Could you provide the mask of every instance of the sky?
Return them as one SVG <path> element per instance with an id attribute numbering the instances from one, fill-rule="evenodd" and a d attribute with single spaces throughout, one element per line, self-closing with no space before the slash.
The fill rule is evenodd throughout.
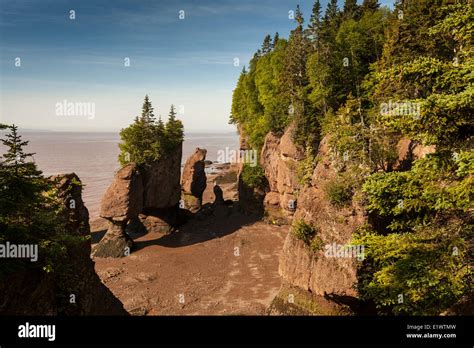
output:
<path id="1" fill-rule="evenodd" d="M 233 90 L 241 70 L 261 44 L 265 35 L 277 32 L 286 39 L 296 23 L 287 15 L 299 2 L 305 19 L 309 19 L 313 2 L 309 0 L 156 0 L 0 0 L 0 123 L 17 124 L 20 128 L 65 131 L 117 131 L 127 126 L 140 111 L 144 96 L 148 94 L 155 109 L 155 115 L 167 119 L 170 105 L 174 104 L 187 132 L 217 132 L 234 131 L 236 127 L 228 124 Z M 381 0 L 381 4 L 390 5 L 392 0 Z M 327 1 L 323 0 L 322 4 L 324 9 Z"/>

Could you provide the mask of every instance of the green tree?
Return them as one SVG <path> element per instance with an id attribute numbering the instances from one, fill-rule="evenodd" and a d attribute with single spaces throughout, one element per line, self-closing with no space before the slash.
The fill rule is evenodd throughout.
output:
<path id="1" fill-rule="evenodd" d="M 263 42 L 261 50 L 262 50 L 262 54 L 264 55 L 268 53 L 272 50 L 272 40 L 270 35 L 266 35 Z"/>
<path id="2" fill-rule="evenodd" d="M 357 20 L 359 16 L 359 7 L 357 3 L 357 0 L 345 0 L 342 14 L 344 18 L 349 19 L 355 19 Z"/>
<path id="3" fill-rule="evenodd" d="M 153 107 L 148 95 L 146 95 L 143 104 L 142 109 L 141 120 L 146 124 L 152 124 L 155 122 L 154 111 Z"/>
<path id="4" fill-rule="evenodd" d="M 145 165 L 151 163 L 172 152 L 176 147 L 180 145 L 183 139 L 183 127 L 182 122 L 176 119 L 176 113 L 173 105 L 171 108 L 169 119 L 165 126 L 161 119 L 156 121 L 153 114 L 153 107 L 147 95 L 143 105 L 141 117 L 136 117 L 133 123 L 127 127 L 121 130 L 120 135 L 122 141 L 119 144 L 120 151 L 119 158 L 120 163 L 124 165 L 130 162 L 134 162 L 140 165 Z"/>
<path id="5" fill-rule="evenodd" d="M 171 152 L 175 148 L 182 143 L 184 135 L 184 128 L 182 122 L 176 118 L 177 113 L 176 113 L 174 105 L 171 105 L 170 110 L 168 117 L 168 120 L 165 127 L 166 133 L 167 138 L 168 148 Z"/>

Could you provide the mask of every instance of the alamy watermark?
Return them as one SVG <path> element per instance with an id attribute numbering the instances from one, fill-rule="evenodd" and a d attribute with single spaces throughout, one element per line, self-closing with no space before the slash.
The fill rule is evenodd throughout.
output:
<path id="1" fill-rule="evenodd" d="M 7 241 L 5 244 L 0 244 L 0 258 L 23 258 L 30 259 L 31 262 L 36 262 L 38 259 L 38 245 L 34 244 L 17 244 L 11 243 Z"/>
<path id="2" fill-rule="evenodd" d="M 95 102 L 70 102 L 65 99 L 63 101 L 55 104 L 56 116 L 84 116 L 91 120 L 95 118 Z"/>
<path id="3" fill-rule="evenodd" d="M 383 116 L 402 116 L 407 115 L 412 116 L 417 120 L 420 116 L 421 103 L 408 101 L 398 101 L 394 102 L 391 100 L 387 103 L 381 103 L 380 108 L 380 114 Z"/>
<path id="4" fill-rule="evenodd" d="M 339 244 L 335 243 L 325 245 L 325 257 L 332 258 L 357 258 L 357 260 L 361 261 L 365 259 L 364 252 L 364 245 L 355 245 L 343 244 Z"/>
<path id="5" fill-rule="evenodd" d="M 251 165 L 249 166 L 255 167 L 257 164 L 258 155 L 256 150 L 237 150 L 227 147 L 224 149 L 218 150 L 218 154 L 217 161 L 223 163 L 245 163 Z"/>

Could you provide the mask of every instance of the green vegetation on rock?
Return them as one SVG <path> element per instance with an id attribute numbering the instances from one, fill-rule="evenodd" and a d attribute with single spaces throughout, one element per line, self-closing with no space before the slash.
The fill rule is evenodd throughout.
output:
<path id="1" fill-rule="evenodd" d="M 121 130 L 120 135 L 122 141 L 119 145 L 121 152 L 119 155 L 119 160 L 122 166 L 133 161 L 139 165 L 150 164 L 171 153 L 183 142 L 183 126 L 181 121 L 176 119 L 176 112 L 174 106 L 171 105 L 169 116 L 166 125 L 160 118 L 156 120 L 151 102 L 147 95 L 144 100 L 142 108 L 142 113 L 140 117 L 137 116 L 132 124 Z"/>

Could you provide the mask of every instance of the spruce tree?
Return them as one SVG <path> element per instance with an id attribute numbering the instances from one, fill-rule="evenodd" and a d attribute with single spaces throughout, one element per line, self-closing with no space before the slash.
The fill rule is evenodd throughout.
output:
<path id="1" fill-rule="evenodd" d="M 359 7 L 357 3 L 357 0 L 345 0 L 343 10 L 343 17 L 346 19 L 358 19 L 359 13 Z"/>
<path id="2" fill-rule="evenodd" d="M 363 13 L 376 11 L 380 6 L 378 0 L 364 0 L 361 7 Z"/>
<path id="3" fill-rule="evenodd" d="M 273 39 L 272 48 L 274 49 L 276 46 L 279 40 L 279 34 L 280 33 L 276 32 Z"/>
<path id="4" fill-rule="evenodd" d="M 7 148 L 7 152 L 3 154 L 3 160 L 0 164 L 0 210 L 3 214 L 7 215 L 11 214 L 15 215 L 28 214 L 28 209 L 30 209 L 30 214 L 33 206 L 42 200 L 41 195 L 49 186 L 47 182 L 43 177 L 41 172 L 33 161 L 26 160 L 35 154 L 25 152 L 23 148 L 28 145 L 29 141 L 23 141 L 21 136 L 18 133 L 18 127 L 15 125 L 6 127 L 10 130 L 0 142 Z"/>
<path id="5" fill-rule="evenodd" d="M 337 0 L 330 0 L 330 1 L 327 6 L 324 17 L 325 27 L 329 25 L 333 22 L 337 20 L 338 14 L 339 12 L 337 4 Z"/>
<path id="6" fill-rule="evenodd" d="M 298 24 L 298 25 L 302 27 L 303 23 L 304 23 L 304 19 L 301 11 L 299 5 L 297 5 L 295 16 L 295 20 Z"/>
<path id="7" fill-rule="evenodd" d="M 264 55 L 270 52 L 272 48 L 272 40 L 270 35 L 266 35 L 263 42 L 262 47 L 262 54 Z"/>
<path id="8" fill-rule="evenodd" d="M 5 136 L 5 139 L 0 139 L 3 145 L 9 149 L 3 156 L 4 160 L 2 165 L 11 169 L 14 174 L 18 175 L 22 168 L 28 167 L 28 163 L 26 162 L 26 158 L 31 157 L 35 154 L 33 153 L 26 153 L 23 151 L 23 147 L 28 145 L 29 141 L 22 141 L 22 137 L 18 133 L 18 128 L 15 124 L 9 127 L 10 133 Z M 32 172 L 27 174 L 33 174 Z"/>
<path id="9" fill-rule="evenodd" d="M 176 113 L 174 105 L 171 105 L 170 110 L 168 117 L 168 120 L 165 127 L 166 131 L 167 141 L 167 145 L 170 151 L 175 148 L 183 141 L 183 136 L 184 134 L 182 122 L 176 118 L 177 113 Z"/>
<path id="10" fill-rule="evenodd" d="M 154 113 L 154 109 L 153 109 L 151 101 L 149 99 L 148 95 L 146 95 L 143 103 L 142 110 L 141 120 L 146 124 L 152 124 L 155 122 Z"/>
<path id="11" fill-rule="evenodd" d="M 309 39 L 313 42 L 316 47 L 317 45 L 317 41 L 319 41 L 319 32 L 321 28 L 321 7 L 320 0 L 316 0 L 313 6 L 312 12 L 309 25 L 308 26 L 308 35 Z"/>

